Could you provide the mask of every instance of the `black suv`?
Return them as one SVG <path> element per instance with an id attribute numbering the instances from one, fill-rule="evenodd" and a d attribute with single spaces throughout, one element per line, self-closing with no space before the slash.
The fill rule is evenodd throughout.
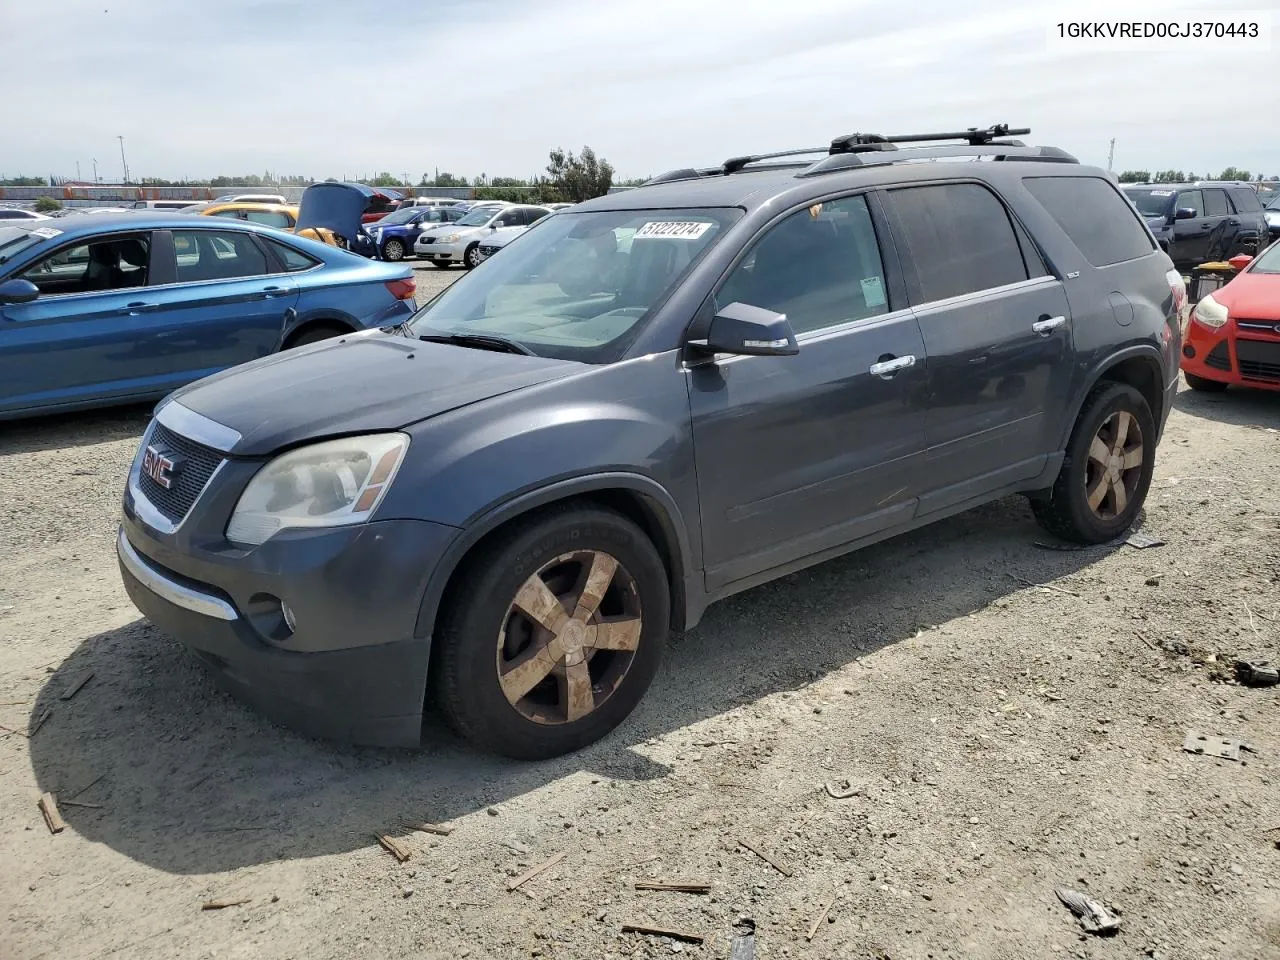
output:
<path id="1" fill-rule="evenodd" d="M 1123 190 L 1146 220 L 1161 246 L 1169 255 L 1178 269 L 1186 271 L 1202 263 L 1225 260 L 1239 253 L 1255 254 L 1268 236 L 1268 227 L 1257 190 L 1248 184 L 1204 181 L 1193 184 L 1150 184 L 1124 185 Z"/>
<path id="2" fill-rule="evenodd" d="M 117 551 L 129 596 L 154 623 L 198 652 L 222 684 L 272 714 L 320 735 L 384 744 L 416 744 L 429 701 L 480 746 L 527 759 L 562 754 L 596 740 L 628 716 L 652 680 L 669 631 L 693 628 L 711 602 L 840 554 L 1011 494 L 1026 494 L 1040 523 L 1059 536 L 1094 544 L 1122 535 L 1141 508 L 1176 385 L 1186 287 L 1142 220 L 1105 174 L 1052 147 L 1026 147 L 1002 127 L 936 136 L 846 135 L 819 149 L 734 158 L 710 168 L 673 171 L 642 187 L 553 212 L 397 327 L 355 334 L 229 369 L 175 393 L 158 407 L 129 474 Z"/>

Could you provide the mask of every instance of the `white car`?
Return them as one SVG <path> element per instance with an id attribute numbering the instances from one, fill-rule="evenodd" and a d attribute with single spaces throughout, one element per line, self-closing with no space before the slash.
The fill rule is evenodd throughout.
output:
<path id="1" fill-rule="evenodd" d="M 414 252 L 437 267 L 444 268 L 460 262 L 468 269 L 474 268 L 480 261 L 479 246 L 499 229 L 509 227 L 527 227 L 552 212 L 547 207 L 528 205 L 510 205 L 495 207 L 476 205 L 461 220 L 425 231 L 415 241 Z"/>
<path id="2" fill-rule="evenodd" d="M 241 202 L 246 202 L 284 205 L 288 202 L 283 195 L 253 194 L 235 194 L 217 197 L 215 201 L 220 203 Z"/>
<path id="3" fill-rule="evenodd" d="M 482 262 L 495 254 L 513 240 L 528 230 L 529 226 L 510 226 L 496 229 L 480 242 L 477 253 L 477 262 Z"/>
<path id="4" fill-rule="evenodd" d="M 32 221 L 53 219 L 48 216 L 31 210 L 17 208 L 0 208 L 0 220 L 17 221 Z"/>

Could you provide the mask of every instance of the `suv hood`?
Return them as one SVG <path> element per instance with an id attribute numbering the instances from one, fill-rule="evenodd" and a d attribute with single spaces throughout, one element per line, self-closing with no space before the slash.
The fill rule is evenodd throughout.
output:
<path id="1" fill-rule="evenodd" d="M 266 357 L 202 379 L 171 394 L 164 403 L 172 401 L 238 432 L 242 437 L 229 452 L 241 456 L 260 456 L 308 440 L 401 428 L 453 409 L 573 373 L 583 366 L 574 362 L 422 342 L 378 330 L 350 335 Z"/>

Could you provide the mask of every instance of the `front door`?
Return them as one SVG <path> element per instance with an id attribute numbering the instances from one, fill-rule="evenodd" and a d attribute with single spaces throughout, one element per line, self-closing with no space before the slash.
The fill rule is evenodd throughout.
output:
<path id="1" fill-rule="evenodd" d="M 1214 221 L 1205 215 L 1203 191 L 1198 189 L 1180 191 L 1175 199 L 1173 233 L 1173 242 L 1169 251 L 1171 257 L 1179 267 L 1187 268 L 1205 262 Z M 1187 219 L 1176 219 L 1177 210 L 1184 208 L 1192 210 L 1195 215 Z"/>
<path id="2" fill-rule="evenodd" d="M 980 183 L 950 183 L 892 189 L 886 195 L 894 226 L 909 263 L 908 287 L 928 357 L 928 412 L 925 420 L 927 493 L 921 497 L 920 515 L 961 503 L 1039 474 L 1054 448 L 1072 382 L 1073 358 L 1070 312 L 1062 282 L 1050 274 L 1039 255 L 996 194 Z"/>
<path id="3" fill-rule="evenodd" d="M 145 348 L 152 318 L 145 305 L 149 302 L 153 247 L 151 233 L 144 231 L 106 235 L 64 245 L 18 274 L 40 288 L 40 296 L 30 303 L 0 305 L 0 410 L 38 408 L 149 394 L 155 390 Z"/>
<path id="4" fill-rule="evenodd" d="M 798 338 L 800 353 L 790 357 L 733 357 L 690 369 L 688 374 L 698 486 L 700 493 L 707 588 L 713 592 L 910 520 L 915 510 L 916 478 L 924 451 L 922 395 L 927 361 L 916 319 L 900 300 L 896 262 L 882 254 L 869 200 L 859 194 L 796 210 L 766 230 L 714 295 L 718 306 L 740 301 L 786 314 Z"/>

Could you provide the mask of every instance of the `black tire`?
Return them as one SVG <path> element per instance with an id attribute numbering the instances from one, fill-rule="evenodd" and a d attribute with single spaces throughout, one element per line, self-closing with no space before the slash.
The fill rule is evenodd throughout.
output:
<path id="1" fill-rule="evenodd" d="M 404 259 L 406 252 L 406 248 L 404 242 L 398 239 L 393 238 L 386 241 L 383 245 L 381 253 L 382 259 L 391 262 L 398 262 Z"/>
<path id="2" fill-rule="evenodd" d="M 644 533 L 623 515 L 598 506 L 567 505 L 546 510 L 514 525 L 468 560 L 455 581 L 459 586 L 439 621 L 431 674 L 434 699 L 455 731 L 479 748 L 521 760 L 540 760 L 576 751 L 606 735 L 632 712 L 649 686 L 661 660 L 670 625 L 670 597 L 667 574 L 659 554 Z M 568 669 L 568 659 L 549 658 L 559 665 L 516 704 L 504 693 L 500 671 L 515 629 L 531 629 L 529 644 L 511 654 L 511 663 L 540 647 L 534 641 L 540 628 L 513 604 L 520 588 L 571 554 L 591 554 L 594 550 L 616 559 L 621 577 L 615 574 L 607 590 L 619 589 L 639 610 L 638 640 L 630 653 L 614 654 L 602 649 L 588 652 L 585 670 L 622 670 L 607 693 L 600 694 L 605 678 L 590 675 L 592 708 L 584 716 L 540 722 L 521 711 L 539 694 L 547 698 Z M 599 605 L 602 610 L 618 601 L 610 592 Z M 569 594 L 557 594 L 563 604 Z M 558 694 L 563 707 L 564 686 Z"/>
<path id="3" fill-rule="evenodd" d="M 316 343 L 351 332 L 348 329 L 328 324 L 309 327 L 292 336 L 282 349 L 290 349 Z"/>
<path id="4" fill-rule="evenodd" d="M 1228 384 L 1225 382 L 1213 380 L 1183 371 L 1183 375 L 1189 387 L 1194 390 L 1203 392 L 1214 393 L 1219 393 L 1228 389 Z"/>
<path id="5" fill-rule="evenodd" d="M 479 264 L 478 255 L 478 243 L 474 243 L 465 249 L 463 257 L 463 265 L 468 270 L 472 270 Z"/>
<path id="6" fill-rule="evenodd" d="M 1154 468 L 1156 429 L 1150 408 L 1140 392 L 1127 384 L 1107 381 L 1096 386 L 1088 397 L 1073 429 L 1059 475 L 1048 496 L 1031 500 L 1031 507 L 1038 522 L 1048 531 L 1064 539 L 1087 544 L 1103 543 L 1116 538 L 1131 526 L 1141 509 L 1150 486 Z M 1129 429 L 1136 423 L 1142 450 L 1141 463 L 1125 470 L 1116 480 L 1124 486 L 1125 505 L 1117 511 L 1119 493 L 1114 492 L 1115 481 L 1106 480 L 1112 490 L 1106 492 L 1097 510 L 1090 506 L 1089 496 L 1110 473 L 1102 469 L 1108 462 L 1090 454 L 1096 437 L 1106 447 L 1108 443 L 1100 432 L 1120 423 L 1125 413 L 1133 418 L 1126 423 Z M 1122 458 L 1114 468 L 1119 471 L 1126 460 Z M 1105 509 L 1109 501 L 1112 511 Z"/>
<path id="7" fill-rule="evenodd" d="M 447 269 L 451 267 L 452 263 L 448 261 L 430 260 L 428 262 L 434 267 L 440 269 Z"/>

